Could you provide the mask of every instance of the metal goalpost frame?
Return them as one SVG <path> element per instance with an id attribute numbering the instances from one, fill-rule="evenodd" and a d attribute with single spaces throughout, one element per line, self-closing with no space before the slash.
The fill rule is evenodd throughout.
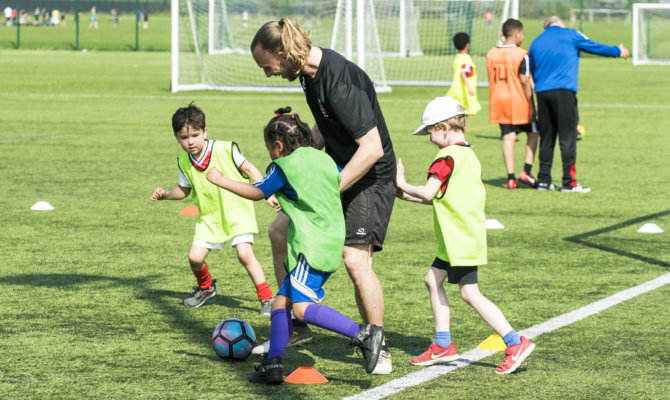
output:
<path id="1" fill-rule="evenodd" d="M 648 58 L 649 53 L 650 29 L 650 22 L 648 21 L 644 22 L 640 17 L 642 12 L 646 10 L 668 10 L 670 13 L 670 3 L 634 3 L 632 8 L 633 12 L 633 42 L 632 51 L 633 55 L 632 59 L 634 66 L 643 65 L 660 65 L 665 66 L 670 65 L 670 60 L 653 60 Z M 641 49 L 640 44 L 642 39 L 646 39 L 647 47 L 646 49 Z M 645 56 L 641 57 L 642 52 L 644 52 Z"/>
<path id="2" fill-rule="evenodd" d="M 381 31 L 375 16 L 375 0 L 335 0 L 334 26 L 330 35 L 332 49 L 339 51 L 348 59 L 354 61 L 363 69 L 373 74 L 377 92 L 391 91 L 390 85 L 407 86 L 443 86 L 451 84 L 449 77 L 438 76 L 431 64 L 431 72 L 436 78 L 429 77 L 418 71 L 413 76 L 407 76 L 404 70 L 398 73 L 398 66 L 412 68 L 412 62 L 397 64 L 384 58 L 391 56 L 402 57 L 426 55 L 421 42 L 416 47 L 411 40 L 419 40 L 418 33 L 412 33 L 419 21 L 420 9 L 413 10 L 416 0 L 395 0 L 399 19 L 395 23 L 396 31 L 402 34 L 394 40 L 400 51 L 383 47 L 388 45 L 378 36 L 385 33 Z M 227 10 L 215 11 L 216 6 L 226 7 L 226 0 L 205 0 L 209 7 L 210 15 L 206 17 L 208 33 L 198 32 L 194 24 L 194 8 L 190 0 L 171 0 L 171 58 L 172 62 L 171 88 L 173 92 L 188 90 L 224 90 L 269 92 L 298 92 L 302 89 L 298 85 L 287 83 L 266 85 L 255 80 L 235 82 L 226 80 L 217 81 L 208 75 L 214 57 L 224 57 L 228 54 L 250 55 L 248 50 L 237 49 L 240 43 L 227 42 L 233 39 L 230 26 L 218 26 L 218 22 L 228 22 Z M 493 1 L 502 19 L 491 28 L 498 31 L 507 17 L 518 18 L 519 0 L 467 0 L 468 3 L 486 4 Z M 228 66 L 228 60 L 221 59 L 216 65 Z M 200 49 L 200 42 L 207 39 L 207 48 Z M 447 4 L 450 0 L 433 0 L 437 4 Z M 228 38 L 222 37 L 223 43 L 219 43 L 217 36 L 228 34 Z M 487 86 L 488 82 L 480 81 L 477 86 Z M 384 68 L 394 68 L 392 73 Z M 440 69 L 445 64 L 441 60 Z M 427 56 L 435 58 L 434 53 Z M 180 11 L 180 7 L 189 9 Z M 180 34 L 180 29 L 187 31 Z"/>

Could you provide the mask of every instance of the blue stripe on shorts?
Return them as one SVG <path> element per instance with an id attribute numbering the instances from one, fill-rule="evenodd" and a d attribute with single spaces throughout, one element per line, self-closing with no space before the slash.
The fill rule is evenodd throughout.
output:
<path id="1" fill-rule="evenodd" d="M 304 302 L 320 303 L 326 294 L 322 287 L 332 273 L 315 270 L 311 267 L 303 255 L 301 254 L 298 259 L 298 264 L 293 270 L 285 279 L 277 294 L 290 298 L 293 303 Z"/>

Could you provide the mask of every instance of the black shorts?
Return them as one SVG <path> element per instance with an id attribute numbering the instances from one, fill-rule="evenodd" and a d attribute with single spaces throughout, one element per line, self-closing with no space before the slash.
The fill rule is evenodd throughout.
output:
<path id="1" fill-rule="evenodd" d="M 447 271 L 447 281 L 451 284 L 473 284 L 478 282 L 478 278 L 477 274 L 478 268 L 477 266 L 460 267 L 453 267 L 449 262 L 436 258 L 431 266 L 431 267 Z"/>
<path id="2" fill-rule="evenodd" d="M 368 244 L 372 243 L 376 252 L 382 250 L 395 198 L 396 188 L 395 181 L 370 183 L 358 182 L 342 194 L 342 202 L 346 227 L 345 245 Z"/>
<path id="3" fill-rule="evenodd" d="M 533 122 L 527 124 L 519 125 L 503 124 L 499 124 L 501 132 L 501 137 L 502 137 L 512 132 L 518 133 L 521 132 L 531 133 L 534 132 L 538 132 L 537 123 L 533 121 Z"/>

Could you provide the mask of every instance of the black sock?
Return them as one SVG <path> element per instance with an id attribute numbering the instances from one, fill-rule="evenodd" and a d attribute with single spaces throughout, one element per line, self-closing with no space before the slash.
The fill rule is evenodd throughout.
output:
<path id="1" fill-rule="evenodd" d="M 508 179 L 516 180 L 515 179 L 515 174 L 513 173 L 509 174 L 508 175 Z"/>
<path id="2" fill-rule="evenodd" d="M 524 166 L 524 171 L 527 173 L 525 174 L 531 175 L 532 165 L 533 164 L 529 164 L 525 163 Z"/>

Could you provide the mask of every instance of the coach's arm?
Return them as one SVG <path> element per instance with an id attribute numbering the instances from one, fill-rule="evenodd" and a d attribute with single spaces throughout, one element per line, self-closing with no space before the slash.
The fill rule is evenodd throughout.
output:
<path id="1" fill-rule="evenodd" d="M 384 154 L 384 152 L 379 132 L 376 126 L 365 134 L 355 140 L 359 147 L 341 172 L 340 191 L 343 192 L 364 176 L 370 169 Z"/>

